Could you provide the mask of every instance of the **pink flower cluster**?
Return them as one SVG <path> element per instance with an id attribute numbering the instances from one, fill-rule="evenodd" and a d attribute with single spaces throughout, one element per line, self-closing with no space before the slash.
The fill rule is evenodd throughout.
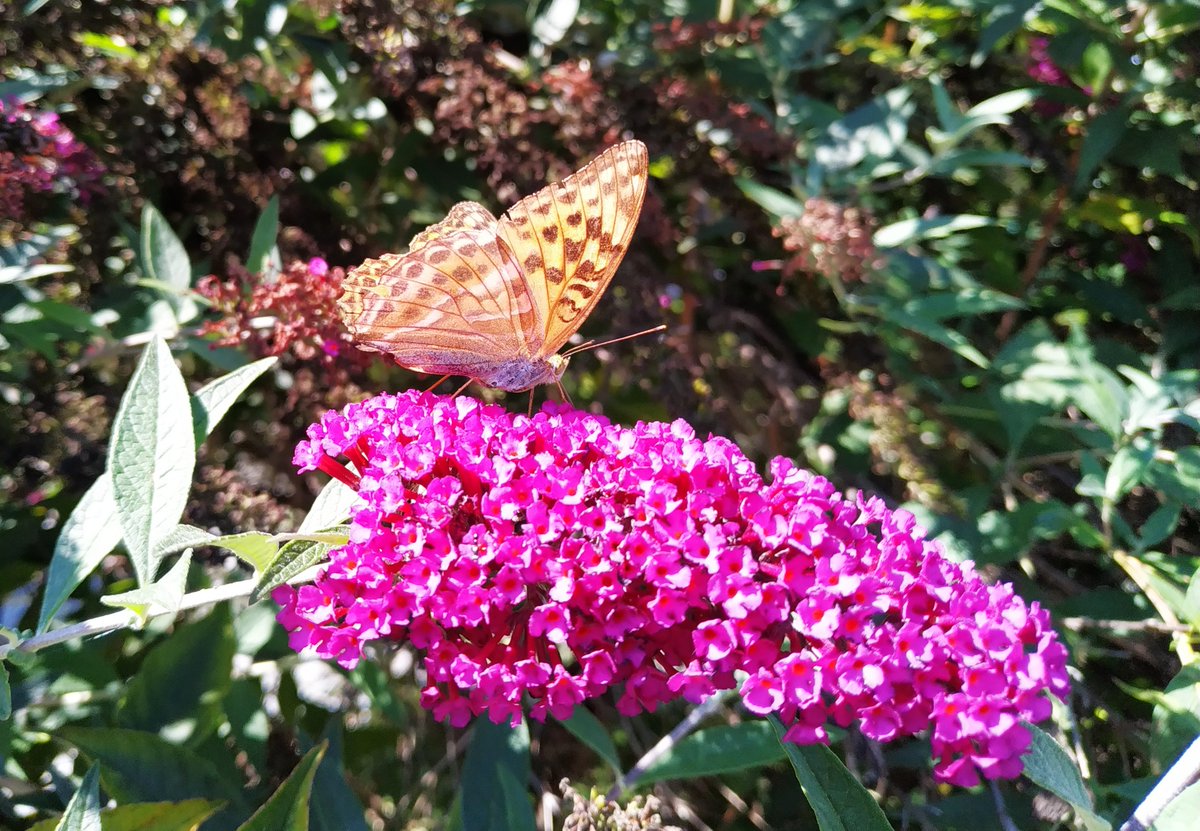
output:
<path id="1" fill-rule="evenodd" d="M 618 709 L 629 715 L 681 696 L 692 702 L 737 685 L 749 711 L 780 716 L 796 743 L 826 741 L 825 725 L 859 723 L 863 734 L 883 742 L 930 728 L 940 777 L 960 784 L 1018 775 L 1029 734 L 1018 722 L 1043 720 L 1051 710 L 1045 692 L 1066 692 L 1066 654 L 1038 603 L 1026 604 L 1007 585 L 989 586 L 968 566 L 948 561 L 905 512 L 891 511 L 877 498 L 843 498 L 829 482 L 777 458 L 768 484 L 733 443 L 720 438 L 698 439 L 687 423 L 641 423 L 630 429 L 553 403 L 531 418 L 467 398 L 410 392 L 376 397 L 325 415 L 296 449 L 299 470 L 321 469 L 355 487 L 360 497 L 346 546 L 337 549 L 314 584 L 275 590 L 293 648 L 353 666 L 374 639 L 405 640 L 424 652 L 427 682 L 422 701 L 439 717 L 461 726 L 483 712 L 496 721 L 518 718 L 527 698 L 534 717 L 568 717 L 575 705 L 620 685 Z"/>
<path id="2" fill-rule="evenodd" d="M 0 216 L 15 219 L 23 217 L 26 196 L 35 193 L 60 192 L 85 201 L 97 190 L 103 170 L 93 153 L 76 138 L 60 121 L 56 113 L 30 109 L 18 101 L 0 99 Z"/>

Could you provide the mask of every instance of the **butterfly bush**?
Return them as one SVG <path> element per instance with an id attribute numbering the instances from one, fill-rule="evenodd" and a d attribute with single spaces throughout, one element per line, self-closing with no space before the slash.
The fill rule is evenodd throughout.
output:
<path id="1" fill-rule="evenodd" d="M 767 482 L 733 443 L 722 438 L 699 439 L 684 421 L 617 426 L 601 417 L 550 403 L 531 418 L 470 399 L 411 392 L 377 397 L 325 414 L 295 451 L 300 471 L 323 470 L 358 490 L 348 539 L 312 584 L 275 590 L 292 648 L 353 667 L 375 640 L 407 641 L 425 654 L 424 705 L 456 727 L 485 712 L 493 721 L 518 720 L 526 700 L 534 718 L 567 718 L 577 704 L 617 688 L 619 711 L 631 715 L 681 696 L 693 702 L 737 685 L 749 711 L 780 716 L 795 743 L 827 742 L 827 725 L 858 723 L 865 736 L 885 742 L 930 728 L 939 777 L 959 784 L 1018 775 L 1029 737 L 1020 720 L 1040 721 L 1051 713 L 1046 691 L 1062 696 L 1067 690 L 1065 652 L 1038 603 L 1027 604 L 1006 584 L 988 586 L 970 566 L 949 561 L 906 512 L 889 510 L 877 497 L 845 498 L 828 481 L 777 457 Z"/>

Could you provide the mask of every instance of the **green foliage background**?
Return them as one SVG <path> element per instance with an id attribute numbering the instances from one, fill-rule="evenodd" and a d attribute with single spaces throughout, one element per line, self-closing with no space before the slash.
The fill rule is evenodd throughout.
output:
<path id="1" fill-rule="evenodd" d="M 265 303 L 296 337 L 265 341 L 195 287 L 206 274 L 235 293 L 314 256 L 342 268 L 403 245 L 462 198 L 498 210 L 628 136 L 648 143 L 652 185 L 631 251 L 584 337 L 616 336 L 664 322 L 668 333 L 577 357 L 565 381 L 576 403 L 622 420 L 678 418 L 735 440 L 755 459 L 788 454 L 845 487 L 867 490 L 911 511 L 948 550 L 1052 609 L 1072 653 L 1075 693 L 1056 715 L 1054 742 L 1070 775 L 1030 774 L 1098 826 L 1123 819 L 1199 731 L 1194 640 L 1200 617 L 1200 275 L 1200 6 L 1192 0 L 1150 2 L 949 0 L 929 3 L 573 0 L 151 2 L 24 1 L 0 9 L 0 94 L 58 114 L 107 169 L 104 191 L 85 203 L 46 196 L 0 224 L 0 527 L 4 534 L 2 625 L 15 632 L 49 622 L 45 586 L 61 586 L 64 523 L 96 479 L 119 467 L 120 400 L 132 383 L 161 391 L 173 384 L 164 337 L 192 390 L 270 353 L 280 358 L 192 396 L 199 449 L 182 520 L 211 534 L 262 532 L 227 545 L 243 562 L 203 546 L 176 572 L 190 590 L 236 581 L 306 514 L 320 485 L 291 473 L 291 448 L 320 411 L 368 393 L 422 383 L 401 369 L 320 348 L 319 308 Z M 157 811 L 154 828 L 317 827 L 526 826 L 534 821 L 524 786 L 554 793 L 561 777 L 603 791 L 685 715 L 682 705 L 632 722 L 604 710 L 507 734 L 479 727 L 469 743 L 418 708 L 411 656 L 401 645 L 350 673 L 299 660 L 287 647 L 267 604 L 214 607 L 9 659 L 12 716 L 0 726 L 0 823 L 20 829 L 63 811 L 90 762 L 101 763 L 100 787 L 128 811 Z M 735 710 L 715 708 L 702 732 L 668 761 L 657 790 L 675 823 L 734 828 L 821 828 L 770 731 L 746 730 Z M 1059 828 L 1068 809 L 1023 779 L 991 793 L 942 790 L 931 781 L 927 745 L 869 746 L 850 732 L 834 748 L 896 826 Z M 198 536 L 154 552 L 100 532 L 86 539 L 100 565 L 57 612 L 63 622 L 107 613 L 99 598 L 148 583 L 161 556 L 202 542 Z M 221 326 L 245 347 L 211 348 Z"/>

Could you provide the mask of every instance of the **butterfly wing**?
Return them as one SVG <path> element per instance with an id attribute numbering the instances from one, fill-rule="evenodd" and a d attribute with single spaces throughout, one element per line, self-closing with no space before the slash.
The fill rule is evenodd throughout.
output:
<path id="1" fill-rule="evenodd" d="M 626 251 L 642 207 L 648 177 L 648 153 L 641 141 L 628 141 L 610 148 L 576 173 L 521 200 L 499 219 L 500 234 L 520 264 L 544 330 L 542 351 L 534 356 L 543 357 L 556 353 L 588 316 L 611 280 Z"/>
<path id="2" fill-rule="evenodd" d="M 413 240 L 417 247 L 404 255 L 389 254 L 367 261 L 348 273 L 338 303 L 342 318 L 360 345 L 392 355 L 401 365 L 423 372 L 455 374 L 483 378 L 498 361 L 534 354 L 541 349 L 542 333 L 534 301 L 512 253 L 498 236 L 494 218 L 492 228 L 462 225 L 462 217 L 482 215 L 456 206 L 437 234 L 432 227 Z"/>
<path id="3" fill-rule="evenodd" d="M 488 210 L 478 203 L 464 201 L 456 204 L 452 207 L 445 218 L 415 235 L 409 245 L 409 253 L 415 252 L 431 242 L 444 238 L 457 231 L 466 230 L 496 230 L 497 220 Z"/>

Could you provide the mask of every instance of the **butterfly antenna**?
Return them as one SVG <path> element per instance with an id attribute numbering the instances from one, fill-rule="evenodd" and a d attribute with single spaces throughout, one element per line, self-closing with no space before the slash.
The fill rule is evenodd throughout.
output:
<path id="1" fill-rule="evenodd" d="M 655 327 L 620 337 L 600 342 L 589 341 L 572 348 L 561 354 L 563 358 L 569 357 L 579 352 L 602 347 L 639 337 L 667 330 L 666 324 L 661 324 Z"/>
<path id="2" fill-rule="evenodd" d="M 448 374 L 444 375 L 440 378 L 424 391 L 426 393 L 430 393 L 439 386 L 452 376 Z"/>
<path id="3" fill-rule="evenodd" d="M 465 383 L 456 390 L 451 396 L 451 398 L 455 398 L 465 390 L 472 383 L 474 379 L 468 379 Z"/>

